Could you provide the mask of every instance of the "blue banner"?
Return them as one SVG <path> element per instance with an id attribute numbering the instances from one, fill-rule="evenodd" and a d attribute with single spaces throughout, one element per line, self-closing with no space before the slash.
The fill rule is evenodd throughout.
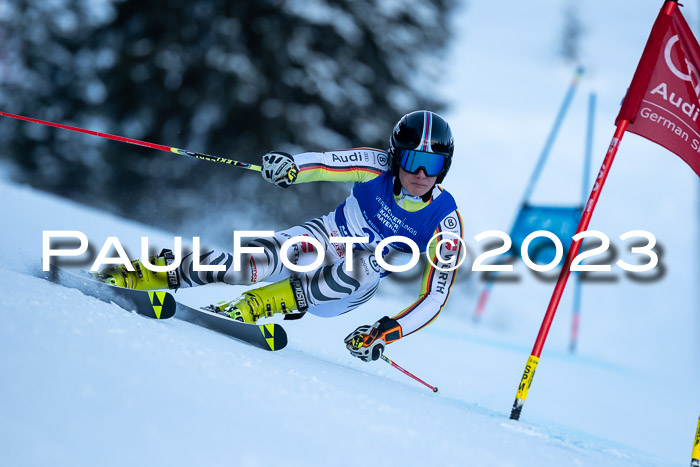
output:
<path id="1" fill-rule="evenodd" d="M 525 205 L 519 212 L 510 235 L 513 243 L 514 253 L 519 256 L 521 246 L 526 237 L 534 231 L 543 230 L 549 231 L 558 237 L 562 243 L 565 258 L 576 231 L 582 212 L 582 207 L 569 207 L 537 206 Z M 549 264 L 555 257 L 555 247 L 553 241 L 545 237 L 538 237 L 531 242 L 528 249 L 528 253 L 531 260 L 540 264 Z"/>

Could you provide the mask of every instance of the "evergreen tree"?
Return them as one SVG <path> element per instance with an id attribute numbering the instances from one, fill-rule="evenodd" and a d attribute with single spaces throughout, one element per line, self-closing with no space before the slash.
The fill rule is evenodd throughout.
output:
<path id="1" fill-rule="evenodd" d="M 295 152 L 367 145 L 385 149 L 392 126 L 404 112 L 424 108 L 440 111 L 443 105 L 433 97 L 444 64 L 443 54 L 450 35 L 448 18 L 455 0 L 387 2 L 379 0 L 259 0 L 250 2 L 218 0 L 150 2 L 105 0 L 19 0 L 0 10 L 0 108 L 12 112 L 258 164 L 263 153 L 273 149 Z M 157 224 L 184 234 L 195 218 L 216 225 L 227 243 L 232 228 L 266 227 L 275 229 L 332 209 L 348 190 L 316 183 L 282 191 L 264 185 L 257 174 L 79 134 L 6 120 L 0 122 L 0 153 L 17 163 L 19 179 L 49 190 Z M 257 206 L 263 212 L 240 225 L 248 204 Z"/>

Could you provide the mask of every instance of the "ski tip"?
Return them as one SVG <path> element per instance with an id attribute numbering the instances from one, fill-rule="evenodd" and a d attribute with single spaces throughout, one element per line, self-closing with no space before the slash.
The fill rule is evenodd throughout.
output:
<path id="1" fill-rule="evenodd" d="M 262 325 L 258 325 L 270 350 L 273 351 L 284 349 L 288 342 L 286 333 L 282 327 L 277 324 L 266 324 Z"/>
<path id="2" fill-rule="evenodd" d="M 176 312 L 176 304 L 174 298 L 167 292 L 154 292 L 150 291 L 147 292 L 153 312 L 153 317 L 157 319 L 167 319 L 173 317 Z"/>

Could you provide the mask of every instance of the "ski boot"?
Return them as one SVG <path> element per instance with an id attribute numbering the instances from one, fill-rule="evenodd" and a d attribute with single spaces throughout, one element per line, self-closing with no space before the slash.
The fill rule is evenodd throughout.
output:
<path id="1" fill-rule="evenodd" d="M 177 269 L 167 272 L 158 272 L 152 271 L 143 266 L 140 260 L 135 260 L 131 263 L 135 271 L 128 271 L 124 265 L 113 265 L 107 266 L 95 274 L 96 279 L 111 285 L 119 287 L 143 290 L 170 289 L 178 289 L 180 284 Z M 160 252 L 160 255 L 149 257 L 149 263 L 156 266 L 165 266 L 171 264 L 175 260 L 171 250 L 165 249 Z"/>
<path id="2" fill-rule="evenodd" d="M 204 308 L 205 309 L 226 315 L 236 320 L 253 324 L 263 317 L 270 317 L 277 313 L 287 315 L 297 311 L 300 316 L 309 308 L 306 299 L 300 280 L 296 276 L 269 285 L 246 292 L 240 297 L 234 300 L 221 302 Z"/>

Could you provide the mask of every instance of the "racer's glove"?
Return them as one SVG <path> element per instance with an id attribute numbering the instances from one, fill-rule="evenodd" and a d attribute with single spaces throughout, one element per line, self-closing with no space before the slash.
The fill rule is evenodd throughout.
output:
<path id="1" fill-rule="evenodd" d="M 285 189 L 292 185 L 296 179 L 298 174 L 298 169 L 294 161 L 294 157 L 287 153 L 279 151 L 271 151 L 263 156 L 262 161 L 262 168 L 261 173 L 263 178 L 267 181 Z"/>
<path id="2" fill-rule="evenodd" d="M 382 356 L 385 346 L 390 343 L 399 340 L 402 336 L 402 330 L 400 325 L 395 319 L 385 316 L 371 326 L 366 325 L 359 327 L 344 339 L 346 346 L 352 355 L 361 359 L 366 362 L 377 360 Z"/>

